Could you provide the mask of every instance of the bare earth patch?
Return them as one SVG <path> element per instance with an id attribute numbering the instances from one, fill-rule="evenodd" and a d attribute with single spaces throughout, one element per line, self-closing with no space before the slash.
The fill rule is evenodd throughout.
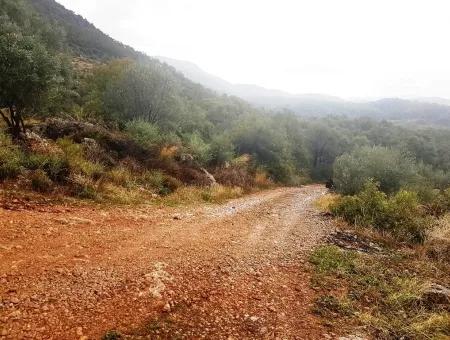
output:
<path id="1" fill-rule="evenodd" d="M 264 338 L 321 339 L 329 335 L 311 311 L 315 293 L 310 289 L 307 259 L 310 251 L 322 238 L 333 230 L 332 222 L 325 220 L 311 203 L 327 191 L 321 186 L 308 186 L 301 188 L 281 188 L 230 201 L 223 205 L 203 205 L 189 209 L 148 206 L 103 208 L 95 207 L 55 206 L 50 209 L 0 210 L 0 338 L 97 339 L 113 328 L 127 338 L 212 338 L 219 339 Z"/>

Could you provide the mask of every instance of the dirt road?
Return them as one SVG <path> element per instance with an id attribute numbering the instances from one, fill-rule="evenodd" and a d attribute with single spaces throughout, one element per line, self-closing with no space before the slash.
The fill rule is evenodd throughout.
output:
<path id="1" fill-rule="evenodd" d="M 29 208 L 22 211 L 0 209 L 0 339 L 36 338 L 43 339 L 99 339 L 110 329 L 119 330 L 125 337 L 138 338 L 241 339 L 245 338 L 322 339 L 326 331 L 310 311 L 314 292 L 310 290 L 307 268 L 307 253 L 333 226 L 322 218 L 311 203 L 326 191 L 322 186 L 309 186 L 301 188 L 283 188 L 252 195 L 220 205 L 204 205 L 187 209 L 149 206 L 109 208 L 64 206 Z"/>

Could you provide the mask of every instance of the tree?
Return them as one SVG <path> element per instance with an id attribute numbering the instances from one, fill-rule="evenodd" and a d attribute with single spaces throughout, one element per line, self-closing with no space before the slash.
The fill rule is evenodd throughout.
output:
<path id="1" fill-rule="evenodd" d="M 0 17 L 0 24 L 0 108 L 7 108 L 0 111 L 0 113 L 13 137 L 18 138 L 21 132 L 25 132 L 25 125 L 23 119 L 23 113 L 35 110 L 42 102 L 51 87 L 57 80 L 59 65 L 57 58 L 48 52 L 45 46 L 36 37 L 23 35 L 16 25 L 10 22 L 8 17 Z"/>
<path id="2" fill-rule="evenodd" d="M 336 159 L 334 166 L 334 183 L 338 192 L 345 194 L 355 194 L 361 191 L 368 180 L 373 180 L 380 183 L 380 188 L 383 192 L 390 193 L 398 191 L 402 186 L 413 183 L 418 177 L 417 167 L 412 159 L 397 149 L 375 146 L 377 147 L 363 147 L 355 149 L 353 152 L 345 154 Z"/>
<path id="3" fill-rule="evenodd" d="M 144 65 L 131 63 L 127 65 L 117 81 L 110 84 L 106 89 L 104 95 L 105 108 L 109 112 L 115 113 L 118 118 L 126 121 L 129 120 L 140 119 L 155 124 L 159 124 L 168 119 L 180 109 L 177 106 L 177 97 L 174 92 L 174 84 L 169 74 L 159 64 L 155 63 Z"/>
<path id="4" fill-rule="evenodd" d="M 325 180 L 330 178 L 332 174 L 332 165 L 336 157 L 341 154 L 344 148 L 343 145 L 343 137 L 339 135 L 335 129 L 325 125 L 325 121 L 321 123 L 315 123 L 310 126 L 307 132 L 307 137 L 310 145 L 309 145 L 312 158 L 312 175 L 314 179 L 321 180 Z"/>

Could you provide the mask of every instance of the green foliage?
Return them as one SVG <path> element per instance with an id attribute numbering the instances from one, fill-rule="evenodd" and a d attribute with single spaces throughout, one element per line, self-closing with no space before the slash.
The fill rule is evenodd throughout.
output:
<path id="1" fill-rule="evenodd" d="M 158 63 L 139 64 L 129 63 L 125 68 L 116 81 L 108 84 L 103 95 L 104 106 L 106 111 L 111 114 L 122 120 L 131 120 L 140 119 L 151 123 L 168 124 L 180 110 L 175 92 L 176 87 L 170 73 Z"/>
<path id="2" fill-rule="evenodd" d="M 310 262 L 315 265 L 319 273 L 324 274 L 337 274 L 341 275 L 350 273 L 354 271 L 354 258 L 355 258 L 354 254 L 348 252 L 344 252 L 337 247 L 329 245 L 317 248 L 313 253 L 310 258 Z"/>
<path id="3" fill-rule="evenodd" d="M 32 153 L 25 156 L 24 159 L 24 165 L 27 169 L 34 170 L 43 170 L 51 180 L 57 182 L 62 183 L 66 181 L 71 171 L 70 165 L 67 159 L 63 155 L 59 154 L 40 154 Z"/>
<path id="4" fill-rule="evenodd" d="M 198 132 L 197 133 L 189 134 L 185 136 L 185 143 L 187 151 L 190 154 L 201 164 L 204 165 L 208 163 L 212 158 L 211 149 L 210 145 L 205 142 Z"/>
<path id="5" fill-rule="evenodd" d="M 383 192 L 390 193 L 398 191 L 403 186 L 416 180 L 418 175 L 415 165 L 412 159 L 404 154 L 399 150 L 382 147 L 363 147 L 355 149 L 353 152 L 340 156 L 336 161 L 334 167 L 334 183 L 337 191 L 344 194 L 355 194 L 361 191 L 365 183 L 370 179 L 380 183 L 380 188 Z"/>
<path id="6" fill-rule="evenodd" d="M 159 127 L 156 125 L 146 121 L 142 120 L 133 120 L 126 123 L 126 131 L 131 138 L 142 146 L 150 148 L 155 146 L 159 144 L 162 140 L 160 133 Z"/>
<path id="7" fill-rule="evenodd" d="M 211 155 L 210 163 L 213 165 L 222 165 L 230 161 L 234 158 L 235 154 L 234 150 L 235 148 L 232 142 L 230 137 L 227 135 L 220 135 L 213 137 L 210 146 L 210 157 Z"/>
<path id="8" fill-rule="evenodd" d="M 342 217 L 346 221 L 352 224 L 367 227 L 373 227 L 377 229 L 391 233 L 402 239 L 417 243 L 421 243 L 425 240 L 427 230 L 431 227 L 432 223 L 431 219 L 427 217 L 420 204 L 416 193 L 403 190 L 398 191 L 395 195 L 388 197 L 386 194 L 379 190 L 379 186 L 372 181 L 368 181 L 361 192 L 354 196 L 344 196 L 337 200 L 331 207 L 331 211 L 334 215 Z"/>
<path id="9" fill-rule="evenodd" d="M 39 169 L 39 170 L 34 171 L 31 175 L 31 185 L 33 189 L 34 190 L 39 192 L 43 192 L 43 193 L 51 191 L 53 183 L 47 175 L 45 171 Z"/>
<path id="10" fill-rule="evenodd" d="M 4 180 L 10 178 L 14 178 L 18 176 L 22 171 L 22 164 L 23 154 L 18 146 L 13 144 L 10 137 L 0 132 L 0 180 Z"/>
<path id="11" fill-rule="evenodd" d="M 19 111 L 29 111 L 34 110 L 47 104 L 48 97 L 51 91 L 59 86 L 64 82 L 64 75 L 61 71 L 63 62 L 58 55 L 50 51 L 40 39 L 34 35 L 26 35 L 17 25 L 13 23 L 6 17 L 0 17 L 0 73 L 2 77 L 0 84 L 0 107 L 9 107 L 15 104 Z"/>
<path id="12" fill-rule="evenodd" d="M 321 118 L 301 118 L 286 111 L 277 113 L 255 108 L 236 97 L 219 95 L 190 81 L 170 66 L 148 57 L 110 38 L 80 17 L 67 10 L 52 0 L 0 0 L 0 72 L 2 79 L 0 86 L 0 106 L 16 103 L 21 111 L 37 113 L 39 118 L 46 118 L 51 114 L 69 114 L 79 119 L 106 126 L 111 129 L 124 131 L 139 144 L 139 154 L 159 146 L 174 146 L 193 155 L 200 165 L 224 172 L 224 165 L 245 154 L 252 156 L 246 165 L 219 178 L 244 178 L 239 183 L 255 183 L 251 179 L 258 168 L 267 173 L 268 181 L 291 185 L 299 185 L 309 180 L 324 181 L 334 177 L 338 191 L 347 194 L 358 193 L 367 179 L 372 178 L 379 182 L 383 192 L 392 193 L 404 186 L 419 193 L 421 200 L 428 189 L 446 189 L 450 184 L 450 134 L 449 130 L 427 129 L 416 130 L 403 128 L 385 121 L 379 122 L 366 118 L 350 119 L 339 117 L 325 116 L 325 108 L 315 105 L 308 109 Z M 44 170 L 53 182 L 65 182 L 72 172 L 96 180 L 104 176 L 105 166 L 85 160 L 82 146 L 62 145 L 65 155 L 26 155 L 27 168 Z M 401 103 L 393 102 L 375 104 L 380 109 L 401 111 Z M 20 162 L 10 162 L 11 170 L 4 170 L 6 177 L 15 176 L 20 172 Z M 130 151 L 112 142 L 105 149 L 111 148 L 121 156 Z"/>
<path id="13" fill-rule="evenodd" d="M 155 170 L 151 170 L 143 173 L 139 175 L 136 179 L 137 182 L 145 188 L 154 192 L 162 196 L 165 196 L 175 192 L 179 188 L 183 185 L 180 181 L 172 177 L 167 175 L 160 171 Z"/>
<path id="14" fill-rule="evenodd" d="M 85 176 L 94 178 L 98 178 L 102 175 L 104 170 L 103 166 L 99 163 L 95 163 L 90 161 L 86 159 L 82 145 L 74 143 L 71 139 L 67 138 L 62 138 L 57 141 L 58 146 L 63 150 L 64 156 L 62 159 L 63 163 L 65 163 L 69 165 L 71 173 L 81 174 Z"/>

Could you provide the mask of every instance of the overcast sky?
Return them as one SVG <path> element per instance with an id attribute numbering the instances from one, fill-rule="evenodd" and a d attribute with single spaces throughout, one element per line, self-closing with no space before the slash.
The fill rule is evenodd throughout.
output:
<path id="1" fill-rule="evenodd" d="M 57 0 L 68 8 L 83 16 L 112 37 L 150 55 L 160 55 L 177 59 L 192 61 L 208 72 L 235 83 L 250 83 L 297 93 L 321 93 L 346 97 L 415 96 L 438 96 L 450 98 L 450 1 L 446 0 L 126 0 Z"/>

